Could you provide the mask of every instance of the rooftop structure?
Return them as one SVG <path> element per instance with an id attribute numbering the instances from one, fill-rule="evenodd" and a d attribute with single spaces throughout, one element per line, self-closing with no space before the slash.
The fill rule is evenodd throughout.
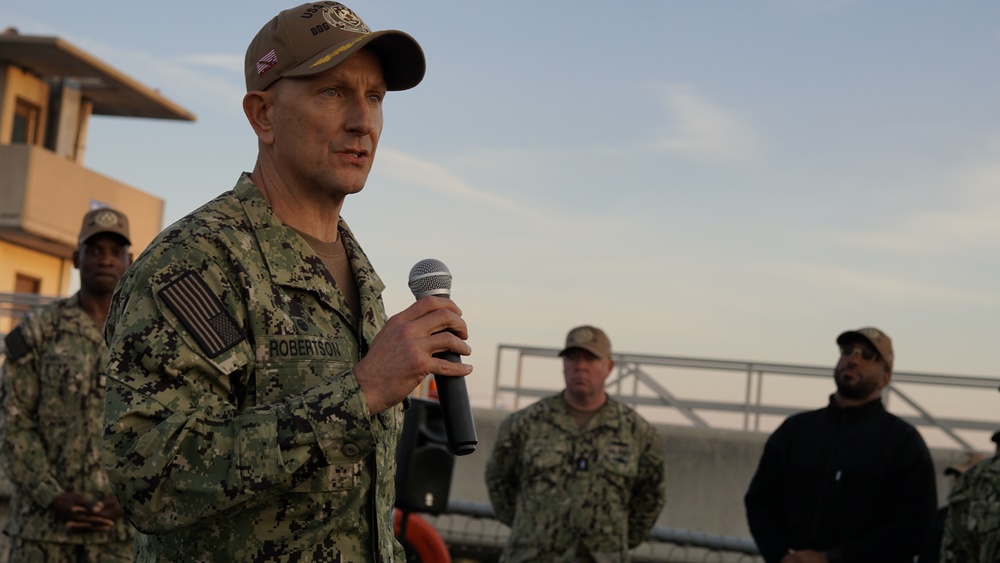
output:
<path id="1" fill-rule="evenodd" d="M 71 259 L 83 215 L 92 207 L 112 207 L 122 211 L 131 219 L 133 252 L 138 254 L 162 228 L 164 201 L 136 187 L 127 185 L 84 166 L 87 133 L 91 115 L 193 121 L 196 116 L 163 95 L 59 37 L 21 35 L 11 27 L 0 33 L 0 293 L 24 297 L 2 301 L 32 303 L 32 296 L 65 296 L 69 290 L 73 269 Z M 14 327 L 19 310 L 0 308 L 0 335 Z"/>

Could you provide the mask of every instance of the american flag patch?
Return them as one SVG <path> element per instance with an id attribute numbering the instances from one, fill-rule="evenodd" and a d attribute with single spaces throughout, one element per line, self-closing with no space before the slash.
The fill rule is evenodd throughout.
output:
<path id="1" fill-rule="evenodd" d="M 277 56 L 275 50 L 273 49 L 256 62 L 256 69 L 259 76 L 277 64 Z"/>
<path id="2" fill-rule="evenodd" d="M 6 336 L 5 341 L 6 353 L 9 359 L 13 361 L 22 357 L 31 351 L 27 344 L 23 334 L 22 327 L 18 326 Z"/>
<path id="3" fill-rule="evenodd" d="M 192 272 L 187 272 L 160 290 L 158 294 L 195 338 L 202 349 L 212 359 L 244 339 L 245 335 L 234 319 L 223 307 L 218 297 L 214 294 L 203 280 Z"/>

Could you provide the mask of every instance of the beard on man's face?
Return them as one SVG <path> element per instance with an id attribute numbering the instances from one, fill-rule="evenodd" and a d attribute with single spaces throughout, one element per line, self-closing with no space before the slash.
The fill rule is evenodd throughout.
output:
<path id="1" fill-rule="evenodd" d="M 853 377 L 846 377 L 844 374 L 847 368 L 835 370 L 835 381 L 838 394 L 842 397 L 850 399 L 862 399 L 868 396 L 877 389 L 878 381 L 872 378 L 865 378 L 854 369 Z"/>

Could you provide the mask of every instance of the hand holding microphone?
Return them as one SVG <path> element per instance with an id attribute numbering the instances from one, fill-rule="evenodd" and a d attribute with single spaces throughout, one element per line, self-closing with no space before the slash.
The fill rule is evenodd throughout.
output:
<path id="1" fill-rule="evenodd" d="M 468 330 L 459 307 L 449 299 L 427 299 L 419 299 L 409 307 L 391 317 L 372 340 L 365 355 L 354 367 L 354 376 L 372 415 L 398 405 L 431 373 L 441 374 L 438 383 L 446 379 L 461 379 L 472 372 L 472 366 L 435 357 L 434 353 L 445 350 L 468 356 L 472 351 L 466 341 Z"/>
<path id="2" fill-rule="evenodd" d="M 464 377 L 434 375 L 450 450 L 456 455 L 467 455 L 475 451 L 478 440 L 470 405 L 466 383 Z M 440 261 L 433 259 L 425 259 L 414 265 L 410 272 L 408 283 L 413 294 L 418 300 L 428 295 L 450 299 L 452 276 L 447 267 Z M 462 363 L 459 355 L 449 350 L 434 354 L 434 357 L 441 358 L 453 363 Z"/>

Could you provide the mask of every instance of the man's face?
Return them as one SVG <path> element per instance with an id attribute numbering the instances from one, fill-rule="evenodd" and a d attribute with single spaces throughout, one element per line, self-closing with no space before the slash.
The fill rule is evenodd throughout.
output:
<path id="1" fill-rule="evenodd" d="M 614 363 L 612 359 L 602 359 L 585 350 L 577 348 L 572 348 L 563 355 L 564 378 L 567 392 L 577 397 L 584 398 L 592 398 L 603 395 L 605 382 L 612 370 Z"/>
<path id="2" fill-rule="evenodd" d="M 273 106 L 269 109 L 273 123 L 273 151 L 278 173 L 292 191 L 305 197 L 324 197 L 342 200 L 346 195 L 359 192 L 363 187 L 370 171 L 383 125 L 382 105 L 386 89 L 380 61 L 374 53 L 362 49 L 332 69 L 316 75 L 300 78 L 284 78 L 275 83 L 267 92 L 273 97 Z"/>
<path id="3" fill-rule="evenodd" d="M 131 263 L 131 256 L 128 245 L 122 237 L 111 233 L 99 233 L 86 240 L 73 254 L 73 263 L 80 271 L 81 287 L 88 292 L 94 294 L 110 294 Z"/>
<path id="4" fill-rule="evenodd" d="M 835 368 L 835 379 L 838 394 L 842 397 L 853 400 L 866 401 L 879 396 L 882 389 L 888 385 L 890 378 L 890 373 L 887 365 L 875 349 L 869 342 L 862 340 L 847 341 L 840 346 L 840 358 Z"/>

